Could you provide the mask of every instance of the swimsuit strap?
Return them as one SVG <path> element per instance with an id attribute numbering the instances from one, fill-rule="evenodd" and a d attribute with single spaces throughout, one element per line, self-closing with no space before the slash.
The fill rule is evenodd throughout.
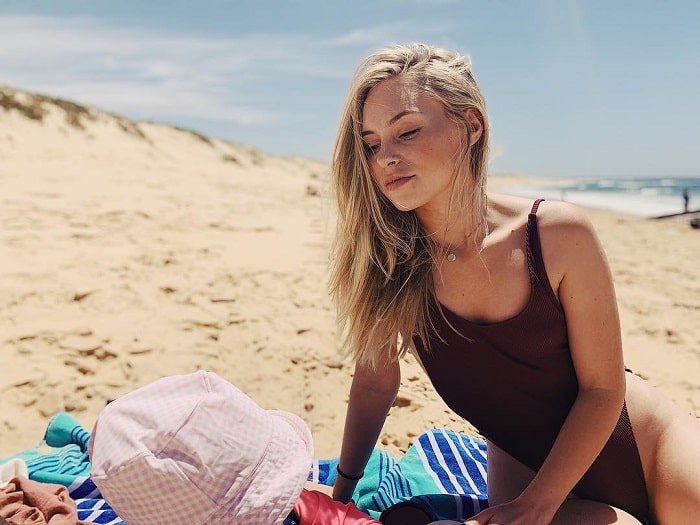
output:
<path id="1" fill-rule="evenodd" d="M 537 225 L 537 213 L 539 206 L 545 199 L 536 199 L 528 216 L 528 222 L 526 232 L 526 247 L 528 266 L 533 287 L 537 281 L 541 285 L 547 298 L 561 311 L 561 306 L 550 284 L 541 250 L 541 246 L 539 233 Z"/>
<path id="2" fill-rule="evenodd" d="M 546 199 L 537 199 L 533 204 L 532 208 L 530 212 L 530 215 L 536 215 L 538 208 L 541 202 L 542 202 Z"/>
<path id="3" fill-rule="evenodd" d="M 536 199 L 528 216 L 528 223 L 526 231 L 526 249 L 529 272 L 532 278 L 536 278 L 538 270 L 537 259 L 541 261 L 542 257 L 534 258 L 534 251 L 540 252 L 541 248 L 540 249 L 539 235 L 537 227 L 536 215 L 539 205 L 545 199 Z"/>

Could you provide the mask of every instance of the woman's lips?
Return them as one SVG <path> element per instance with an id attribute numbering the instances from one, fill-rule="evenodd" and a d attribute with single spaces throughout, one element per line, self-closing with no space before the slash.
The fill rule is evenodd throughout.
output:
<path id="1" fill-rule="evenodd" d="M 405 176 L 393 178 L 386 184 L 386 190 L 393 190 L 397 189 L 401 187 L 410 181 L 415 176 L 409 175 L 411 176 Z"/>

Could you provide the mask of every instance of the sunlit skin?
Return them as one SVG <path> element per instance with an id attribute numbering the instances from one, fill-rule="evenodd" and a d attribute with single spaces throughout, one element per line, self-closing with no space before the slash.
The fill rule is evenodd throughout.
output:
<path id="1" fill-rule="evenodd" d="M 363 137 L 367 150 L 373 177 L 383 194 L 400 210 L 407 211 L 414 210 L 428 231 L 437 232 L 442 225 L 447 224 L 446 217 L 455 167 L 462 146 L 461 141 L 464 131 L 456 122 L 448 117 L 441 103 L 433 97 L 420 93 L 412 79 L 400 76 L 383 81 L 370 91 L 363 108 Z M 481 130 L 480 122 L 473 116 L 474 126 L 472 141 L 478 140 Z M 448 244 L 459 245 L 463 239 L 456 238 Z"/>
<path id="2" fill-rule="evenodd" d="M 453 165 L 448 159 L 453 159 L 457 155 L 459 143 L 459 130 L 457 125 L 446 117 L 442 105 L 435 99 L 419 93 L 414 89 L 411 82 L 402 78 L 393 78 L 381 83 L 370 91 L 363 109 L 363 138 L 367 146 L 373 176 L 382 191 L 398 209 L 409 210 L 419 208 L 449 190 Z"/>

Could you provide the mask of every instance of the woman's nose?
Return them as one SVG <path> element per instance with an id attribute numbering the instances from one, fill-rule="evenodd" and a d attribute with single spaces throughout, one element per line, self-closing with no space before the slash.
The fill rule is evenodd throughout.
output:
<path id="1" fill-rule="evenodd" d="M 395 148 L 389 144 L 383 143 L 379 148 L 375 155 L 377 161 L 380 166 L 385 168 L 397 163 L 398 159 Z"/>

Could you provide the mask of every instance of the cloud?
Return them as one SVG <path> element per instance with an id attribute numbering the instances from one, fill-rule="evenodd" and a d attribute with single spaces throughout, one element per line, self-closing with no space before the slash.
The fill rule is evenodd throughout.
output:
<path id="1" fill-rule="evenodd" d="M 0 46 L 0 69 L 3 82 L 21 88 L 69 98 L 137 118 L 146 117 L 153 118 L 189 116 L 213 120 L 229 120 L 242 125 L 268 124 L 284 117 L 283 111 L 268 109 L 264 95 L 274 89 L 281 98 L 292 94 L 287 90 L 279 90 L 280 86 L 294 86 L 308 81 L 309 77 L 337 78 L 348 73 L 347 66 L 342 73 L 328 53 L 317 53 L 325 47 L 309 36 L 256 34 L 237 37 L 206 38 L 155 32 L 141 27 L 114 27 L 95 19 L 82 17 L 57 18 L 16 15 L 0 18 L 0 35 L 13 46 Z"/>
<path id="2" fill-rule="evenodd" d="M 288 150 L 291 144 L 301 143 L 300 149 L 314 142 L 313 133 L 331 135 L 350 77 L 361 58 L 371 51 L 390 43 L 422 38 L 440 37 L 446 29 L 445 24 L 423 20 L 401 20 L 354 29 L 339 34 L 322 26 L 312 32 L 300 27 L 297 33 L 271 33 L 267 31 L 226 35 L 193 35 L 174 28 L 170 31 L 86 16 L 45 16 L 5 14 L 0 18 L 0 39 L 7 44 L 0 46 L 0 83 L 89 105 L 136 120 L 152 120 L 195 129 L 227 138 L 260 137 L 258 146 L 270 150 Z M 308 130 L 306 139 L 299 138 L 299 129 Z M 303 151 L 310 155 L 321 155 L 320 151 Z"/>

